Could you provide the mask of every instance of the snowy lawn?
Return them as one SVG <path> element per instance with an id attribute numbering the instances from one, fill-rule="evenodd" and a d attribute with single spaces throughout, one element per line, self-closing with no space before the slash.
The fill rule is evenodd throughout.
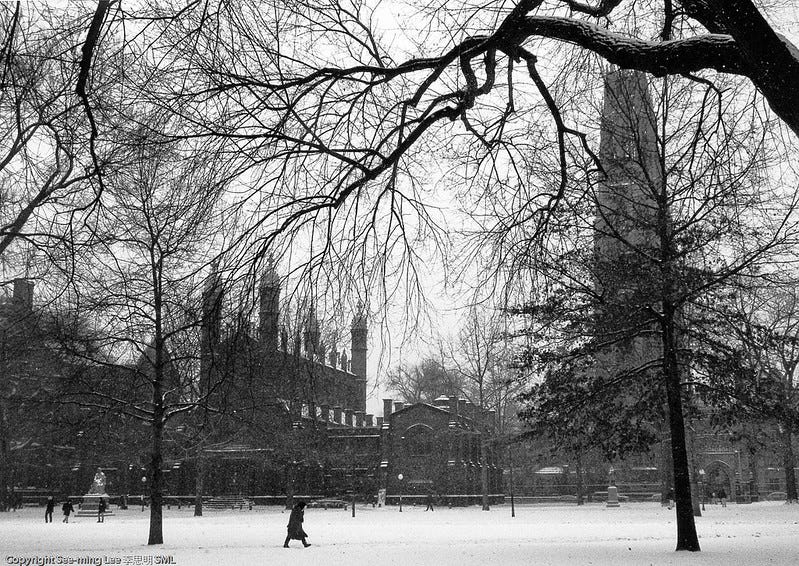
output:
<path id="1" fill-rule="evenodd" d="M 277 508 L 257 508 L 252 511 L 207 511 L 204 517 L 194 518 L 190 508 L 165 510 L 164 545 L 146 546 L 149 512 L 134 508 L 124 511 L 115 510 L 102 525 L 89 517 L 73 517 L 65 525 L 57 508 L 52 525 L 44 523 L 42 508 L 0 514 L 0 554 L 4 564 L 26 564 L 25 558 L 34 558 L 29 564 L 66 564 L 73 558 L 72 564 L 155 564 L 171 562 L 180 566 L 205 565 L 402 565 L 467 566 L 512 565 L 719 565 L 746 566 L 766 564 L 799 565 L 799 507 L 776 503 L 744 505 L 708 505 L 703 517 L 697 519 L 702 553 L 674 553 L 676 530 L 674 513 L 656 503 L 631 503 L 612 510 L 598 504 L 582 506 L 517 506 L 515 518 L 511 518 L 509 506 L 494 506 L 490 512 L 483 512 L 477 507 L 454 509 L 438 508 L 433 512 L 424 512 L 422 507 L 405 507 L 401 514 L 396 507 L 377 509 L 358 507 L 354 518 L 345 510 L 306 509 L 305 528 L 313 545 L 305 550 L 297 540 L 289 550 L 282 547 L 288 515 Z"/>

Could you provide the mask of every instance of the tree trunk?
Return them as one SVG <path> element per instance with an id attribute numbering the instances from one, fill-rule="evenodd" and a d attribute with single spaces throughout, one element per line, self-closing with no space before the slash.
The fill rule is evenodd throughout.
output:
<path id="1" fill-rule="evenodd" d="M 680 374 L 677 360 L 675 326 L 675 308 L 669 298 L 669 294 L 664 293 L 663 312 L 661 323 L 663 346 L 663 370 L 666 387 L 671 438 L 671 451 L 673 466 L 677 524 L 677 550 L 699 551 L 700 547 L 696 530 L 693 511 L 688 456 L 686 446 L 686 434 L 682 403 Z"/>
<path id="2" fill-rule="evenodd" d="M 9 440 L 7 414 L 4 402 L 0 399 L 0 512 L 8 511 L 10 503 L 9 499 L 11 486 L 10 477 Z"/>
<path id="3" fill-rule="evenodd" d="M 785 473 L 786 487 L 786 499 L 788 503 L 797 503 L 797 490 L 795 468 L 795 457 L 792 445 L 792 434 L 790 430 L 786 429 L 782 436 L 783 450 L 783 465 Z"/>
<path id="4" fill-rule="evenodd" d="M 201 445 L 196 460 L 195 494 L 194 509 L 194 516 L 198 517 L 203 515 L 203 502 L 205 469 L 205 459 L 203 455 L 203 449 Z"/>
<path id="5" fill-rule="evenodd" d="M 481 477 L 482 499 L 482 511 L 490 511 L 489 500 L 489 475 L 487 453 L 487 444 L 484 438 L 481 438 L 480 442 L 481 460 Z"/>
<path id="6" fill-rule="evenodd" d="M 693 513 L 694 517 L 702 517 L 700 501 L 698 496 L 699 492 L 696 481 L 697 474 L 694 455 L 695 453 L 695 435 L 693 427 L 688 426 L 687 443 L 687 449 L 689 460 L 689 471 L 691 491 L 691 498 Z"/>
<path id="7" fill-rule="evenodd" d="M 162 514 L 163 494 L 163 474 L 162 470 L 163 460 L 162 444 L 163 440 L 163 407 L 158 406 L 154 412 L 154 420 L 152 428 L 152 450 L 150 468 L 151 479 L 150 484 L 150 523 L 148 545 L 163 544 Z M 155 387 L 159 392 L 160 397 L 160 387 Z"/>
<path id="8" fill-rule="evenodd" d="M 576 459 L 575 465 L 576 477 L 576 487 L 577 505 L 580 506 L 584 504 L 584 492 L 583 473 L 581 453 L 578 453 Z"/>
<path id="9" fill-rule="evenodd" d="M 163 544 L 163 536 L 162 495 L 163 489 L 163 433 L 165 422 L 164 397 L 163 393 L 165 376 L 164 365 L 165 360 L 164 351 L 164 342 L 161 330 L 161 295 L 157 293 L 155 297 L 155 327 L 153 381 L 153 408 L 151 470 L 150 495 L 150 525 L 148 541 L 148 545 Z"/>

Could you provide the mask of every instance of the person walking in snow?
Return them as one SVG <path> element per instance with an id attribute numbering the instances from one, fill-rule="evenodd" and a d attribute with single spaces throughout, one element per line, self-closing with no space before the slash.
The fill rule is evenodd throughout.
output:
<path id="1" fill-rule="evenodd" d="M 290 540 L 301 540 L 304 547 L 308 547 L 312 545 L 306 541 L 307 535 L 303 528 L 305 502 L 301 501 L 295 504 L 291 512 L 287 528 L 287 536 L 284 542 L 284 548 L 289 548 L 289 544 Z"/>
<path id="2" fill-rule="evenodd" d="M 62 522 L 67 523 L 69 522 L 69 518 L 70 514 L 75 510 L 72 504 L 68 498 L 62 506 L 62 511 L 64 515 Z"/>
<path id="3" fill-rule="evenodd" d="M 425 511 L 434 511 L 433 502 L 434 504 L 433 496 L 432 492 L 428 492 L 426 499 L 426 503 L 427 505 Z"/>
<path id="4" fill-rule="evenodd" d="M 726 507 L 726 496 L 727 498 L 726 492 L 723 487 L 719 489 L 717 494 L 718 498 L 721 503 L 722 507 Z"/>
<path id="5" fill-rule="evenodd" d="M 106 511 L 107 506 L 106 502 L 104 498 L 101 498 L 98 505 L 98 518 L 97 522 L 101 522 L 100 523 L 104 522 L 104 515 Z"/>
<path id="6" fill-rule="evenodd" d="M 54 510 L 55 502 L 53 496 L 49 496 L 46 502 L 45 517 L 45 523 L 52 523 L 52 517 Z"/>

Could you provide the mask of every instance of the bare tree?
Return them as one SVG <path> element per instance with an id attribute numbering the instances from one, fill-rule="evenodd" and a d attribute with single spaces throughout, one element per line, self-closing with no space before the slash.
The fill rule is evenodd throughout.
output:
<path id="1" fill-rule="evenodd" d="M 0 198 L 3 204 L 0 216 L 0 252 L 6 265 L 14 263 L 14 253 L 25 249 L 26 245 L 13 246 L 16 241 L 47 249 L 59 242 L 70 238 L 76 214 L 96 204 L 100 187 L 95 183 L 101 170 L 115 161 L 114 146 L 96 141 L 90 133 L 93 128 L 74 89 L 79 69 L 71 63 L 73 50 L 83 29 L 82 15 L 69 10 L 32 3 L 4 3 L 0 9 L 0 112 L 3 118 L 0 152 Z M 117 113 L 112 109 L 117 98 L 110 95 L 120 83 L 120 68 L 106 59 L 95 64 L 94 88 L 107 95 L 93 104 L 94 112 L 104 115 L 108 124 L 115 124 Z"/>
<path id="2" fill-rule="evenodd" d="M 198 328 L 204 323 L 198 290 L 203 286 L 212 237 L 220 228 L 218 196 L 223 187 L 224 166 L 187 146 L 177 147 L 165 143 L 154 130 L 138 128 L 129 133 L 131 158 L 128 165 L 108 178 L 104 203 L 96 222 L 100 236 L 96 244 L 82 251 L 90 258 L 91 272 L 83 272 L 74 285 L 83 309 L 104 323 L 97 333 L 102 340 L 104 354 L 103 370 L 92 375 L 76 402 L 126 415 L 145 424 L 150 443 L 148 482 L 151 502 L 148 544 L 162 544 L 163 464 L 168 423 L 200 407 L 214 391 L 197 387 L 199 356 Z"/>
<path id="3" fill-rule="evenodd" d="M 388 372 L 385 381 L 385 386 L 398 394 L 406 403 L 416 403 L 420 402 L 431 403 L 438 397 L 442 395 L 454 395 L 461 391 L 463 382 L 448 369 L 438 360 L 434 358 L 427 358 L 409 367 L 401 365 Z"/>
<path id="4" fill-rule="evenodd" d="M 532 389 L 527 417 L 533 427 L 553 427 L 553 438 L 573 444 L 577 440 L 604 443 L 609 459 L 622 457 L 627 450 L 644 450 L 669 432 L 674 484 L 677 503 L 678 549 L 699 550 L 693 517 L 691 468 L 686 425 L 690 397 L 691 365 L 685 349 L 691 336 L 703 333 L 699 322 L 709 293 L 755 265 L 765 265 L 789 249 L 796 237 L 795 196 L 774 187 L 768 199 L 768 183 L 757 174 L 765 167 L 761 146 L 750 147 L 746 134 L 753 123 L 737 114 L 724 115 L 722 107 L 707 118 L 705 114 L 716 103 L 696 115 L 680 102 L 692 98 L 690 84 L 664 80 L 657 104 L 653 108 L 644 76 L 622 72 L 612 74 L 606 87 L 600 153 L 605 174 L 588 193 L 595 203 L 594 215 L 584 209 L 585 192 L 574 193 L 578 200 L 552 216 L 553 231 L 548 241 L 553 255 L 546 258 L 530 258 L 531 265 L 544 270 L 545 279 L 539 289 L 541 299 L 524 311 L 533 318 L 536 338 L 530 353 L 533 371 L 541 371 L 542 381 Z M 575 414 L 584 416 L 583 435 L 569 435 Z M 713 141 L 701 136 L 706 127 L 721 134 Z"/>
<path id="5" fill-rule="evenodd" d="M 799 130 L 799 115 L 793 100 L 799 81 L 799 58 L 796 47 L 775 29 L 752 0 L 599 1 L 596 5 L 567 0 L 522 0 L 514 4 L 422 5 L 417 15 L 424 18 L 430 32 L 400 42 L 391 51 L 383 44 L 373 9 L 362 1 L 275 4 L 272 11 L 233 3 L 146 6 L 138 15 L 118 12 L 103 25 L 109 2 L 99 2 L 84 45 L 81 69 L 90 69 L 102 28 L 121 18 L 143 16 L 141 21 L 162 28 L 136 45 L 166 55 L 161 61 L 173 77 L 171 92 L 142 88 L 142 92 L 192 125 L 186 136 L 203 136 L 224 142 L 242 178 L 252 181 L 252 198 L 262 198 L 244 237 L 261 254 L 279 238 L 304 232 L 324 241 L 306 265 L 316 266 L 346 250 L 356 251 L 338 265 L 354 264 L 351 278 L 382 283 L 413 275 L 414 236 L 434 231 L 424 187 L 417 181 L 427 174 L 419 156 L 445 153 L 451 140 L 474 142 L 454 145 L 467 156 L 469 166 L 488 171 L 491 183 L 469 188 L 490 193 L 511 192 L 498 229 L 522 224 L 542 235 L 564 203 L 573 162 L 597 162 L 590 138 L 580 125 L 576 87 L 601 70 L 586 53 L 618 66 L 662 76 L 687 76 L 701 85 L 734 79 L 740 88 L 728 96 L 740 102 L 759 92 L 792 134 L 785 140 L 790 144 Z M 660 208 L 662 320 L 675 321 L 675 253 L 669 242 L 668 208 Z M 673 324 L 662 325 L 673 415 L 679 413 L 679 385 Z M 531 162 L 511 141 L 523 137 L 535 148 Z M 698 541 L 690 535 L 678 537 L 678 550 L 699 550 Z M 524 179 L 517 173 L 529 165 L 538 173 Z M 698 96 L 694 107 L 700 115 L 704 104 Z M 684 501 L 689 489 L 679 488 Z"/>
<path id="6" fill-rule="evenodd" d="M 488 468 L 485 464 L 488 460 L 488 448 L 495 444 L 497 437 L 503 435 L 508 425 L 513 398 L 520 388 L 519 380 L 513 379 L 512 361 L 506 333 L 499 317 L 484 314 L 473 308 L 465 319 L 462 327 L 452 344 L 442 343 L 442 358 L 461 384 L 460 393 L 479 408 L 481 415 L 476 423 L 481 435 L 481 460 L 484 464 L 481 470 L 482 510 L 489 510 L 489 497 Z M 493 413 L 493 419 L 486 417 Z"/>
<path id="7" fill-rule="evenodd" d="M 797 503 L 796 459 L 793 449 L 793 439 L 798 430 L 797 369 L 799 365 L 799 301 L 795 281 L 782 276 L 765 286 L 749 274 L 740 278 L 734 288 L 727 291 L 727 305 L 723 298 L 717 301 L 713 319 L 717 325 L 717 332 L 705 346 L 703 363 L 705 370 L 702 381 L 707 387 L 706 396 L 718 406 L 718 418 L 725 424 L 732 422 L 744 428 L 744 435 L 752 425 L 762 430 L 773 429 L 773 436 L 782 460 L 785 477 L 788 503 Z M 733 297 L 735 302 L 729 305 L 729 297 Z"/>

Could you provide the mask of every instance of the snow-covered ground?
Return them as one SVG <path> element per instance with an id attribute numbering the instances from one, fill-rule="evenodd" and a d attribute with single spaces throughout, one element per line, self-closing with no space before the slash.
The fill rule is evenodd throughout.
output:
<path id="1" fill-rule="evenodd" d="M 496 506 L 488 513 L 474 507 L 458 509 L 437 508 L 434 512 L 423 512 L 423 507 L 385 508 L 357 508 L 355 519 L 345 510 L 307 509 L 305 525 L 312 547 L 305 549 L 295 540 L 289 550 L 282 547 L 288 515 L 277 508 L 257 508 L 252 511 L 206 511 L 205 517 L 193 518 L 191 508 L 165 510 L 164 545 L 147 546 L 148 513 L 135 508 L 117 511 L 102 524 L 89 517 L 74 517 L 64 525 L 58 508 L 52 524 L 44 524 L 43 509 L 27 509 L 14 513 L 0 513 L 0 558 L 4 563 L 31 564 L 71 564 L 157 564 L 171 561 L 179 566 L 256 564 L 261 565 L 381 566 L 400 565 L 470 566 L 507 565 L 703 565 L 748 566 L 764 564 L 799 565 L 799 506 L 774 503 L 728 506 L 710 505 L 697 521 L 702 553 L 674 552 L 676 533 L 674 512 L 653 503 L 630 504 L 612 510 L 598 504 L 582 506 L 517 506 L 515 519 L 510 516 L 509 506 Z"/>

